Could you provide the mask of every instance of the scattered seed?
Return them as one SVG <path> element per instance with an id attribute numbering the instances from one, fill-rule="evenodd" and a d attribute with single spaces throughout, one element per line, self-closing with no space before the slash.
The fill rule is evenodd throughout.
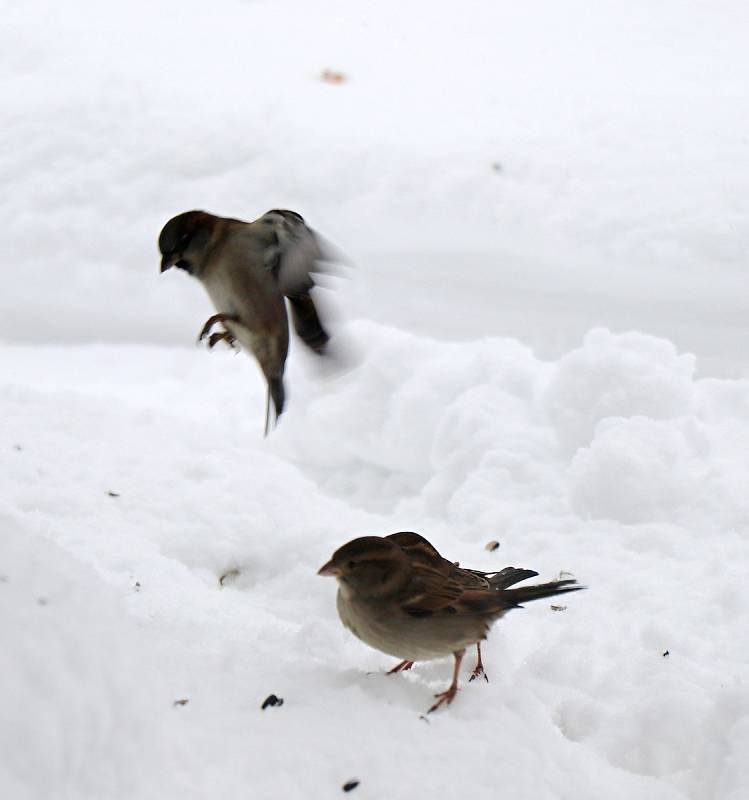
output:
<path id="1" fill-rule="evenodd" d="M 179 699 L 174 701 L 173 704 L 175 707 L 178 706 L 182 706 L 186 705 L 189 701 L 189 700 L 185 698 L 183 699 Z"/>
<path id="2" fill-rule="evenodd" d="M 346 81 L 346 75 L 341 72 L 329 69 L 325 69 L 321 74 L 321 79 L 325 82 L 336 84 L 340 84 Z"/>
<path id="3" fill-rule="evenodd" d="M 39 597 L 37 600 L 37 604 L 40 606 L 45 606 L 49 603 L 48 602 L 47 598 L 43 597 Z"/>
<path id="4" fill-rule="evenodd" d="M 283 698 L 278 698 L 275 694 L 271 694 L 264 700 L 261 706 L 261 710 L 265 710 L 269 706 L 271 707 L 282 706 L 284 702 Z"/>
<path id="5" fill-rule="evenodd" d="M 22 446 L 18 444 L 14 444 L 13 447 L 15 450 L 21 452 L 23 448 L 22 447 Z"/>
<path id="6" fill-rule="evenodd" d="M 500 543 L 496 540 L 492 540 L 485 545 L 485 550 L 491 552 L 496 551 L 500 547 Z"/>
<path id="7" fill-rule="evenodd" d="M 567 606 L 559 605 L 551 604 L 553 605 L 550 605 L 551 610 L 556 611 L 565 611 L 567 608 Z"/>
<path id="8" fill-rule="evenodd" d="M 236 568 L 232 568 L 225 573 L 219 578 L 219 582 L 222 587 L 225 581 L 230 578 L 237 578 L 240 574 L 240 570 Z"/>
<path id="9" fill-rule="evenodd" d="M 493 162 L 492 165 L 492 169 L 496 172 L 498 173 L 502 171 L 502 164 L 499 162 Z"/>
<path id="10" fill-rule="evenodd" d="M 120 496 L 120 494 L 110 490 L 110 491 L 107 492 L 108 496 L 115 498 Z"/>
<path id="11" fill-rule="evenodd" d="M 136 581 L 134 585 L 135 592 L 140 591 L 141 585 L 139 582 L 140 581 Z"/>
<path id="12" fill-rule="evenodd" d="M 360 781 L 356 779 L 352 779 L 343 784 L 342 788 L 344 792 L 349 792 L 356 788 L 359 785 Z"/>
<path id="13" fill-rule="evenodd" d="M 665 650 L 662 654 L 663 657 L 668 657 L 670 654 L 669 650 Z"/>

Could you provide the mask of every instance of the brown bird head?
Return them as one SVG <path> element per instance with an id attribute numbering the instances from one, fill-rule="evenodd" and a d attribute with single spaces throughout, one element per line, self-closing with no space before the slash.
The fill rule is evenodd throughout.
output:
<path id="1" fill-rule="evenodd" d="M 188 211 L 174 217 L 168 221 L 160 233 L 158 243 L 162 257 L 161 268 L 162 273 L 174 266 L 183 269 L 192 275 L 198 275 L 201 269 L 202 261 L 213 234 L 217 219 L 215 216 L 202 211 Z"/>
<path id="2" fill-rule="evenodd" d="M 408 557 L 398 545 L 384 537 L 369 536 L 355 539 L 338 549 L 327 563 L 316 574 L 336 577 L 340 584 L 359 597 L 373 599 L 385 598 L 403 589 L 411 578 L 411 567 Z"/>

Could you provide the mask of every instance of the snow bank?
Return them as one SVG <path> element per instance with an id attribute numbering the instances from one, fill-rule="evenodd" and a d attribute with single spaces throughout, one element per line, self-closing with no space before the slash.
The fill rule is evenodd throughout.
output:
<path id="1" fill-rule="evenodd" d="M 747 122 L 745 7 L 731 0 L 708 4 L 467 0 L 457 9 L 432 2 L 237 0 L 59 4 L 30 0 L 6 6 L 0 31 L 0 152 L 3 284 L 0 294 L 0 613 L 7 640 L 0 650 L 0 796 L 16 798 L 330 798 L 352 777 L 358 799 L 473 796 L 541 800 L 743 800 L 749 793 L 747 595 L 749 386 L 746 362 Z M 262 440 L 263 385 L 249 357 L 188 348 L 211 307 L 199 286 L 182 274 L 159 276 L 155 239 L 165 219 L 192 206 L 247 218 L 284 205 L 298 210 L 342 249 L 356 268 L 335 284 L 340 359 L 329 371 L 291 348 L 288 412 L 270 439 Z M 346 634 L 334 614 L 334 586 L 314 574 L 334 548 L 355 535 L 417 529 L 450 557 L 485 570 L 515 563 L 551 577 L 566 569 L 590 586 L 555 611 L 540 602 L 501 621 L 484 648 L 491 684 L 465 684 L 453 708 L 423 720 L 422 713 L 450 676 L 447 661 L 418 665 L 407 675 L 384 677 L 389 661 Z M 338 85 L 320 80 L 325 68 L 345 73 Z M 271 692 L 286 702 L 260 711 Z"/>
<path id="2" fill-rule="evenodd" d="M 736 634 L 746 613 L 747 514 L 745 453 L 749 432 L 749 382 L 692 378 L 693 362 L 668 342 L 640 334 L 593 331 L 579 349 L 547 363 L 513 339 L 446 344 L 360 321 L 340 331 L 359 356 L 349 371 L 322 377 L 298 355 L 291 363 L 289 409 L 271 438 L 261 439 L 263 384 L 249 358 L 227 352 L 103 346 L 85 348 L 5 347 L 0 354 L 11 370 L 3 385 L 3 512 L 13 535 L 4 538 L 2 595 L 16 634 L 26 643 L 3 657 L 3 685 L 19 687 L 5 731 L 7 785 L 41 798 L 55 785 L 73 796 L 200 796 L 211 787 L 229 793 L 251 790 L 265 797 L 327 797 L 354 776 L 362 797 L 442 796 L 460 786 L 491 794 L 511 769 L 516 797 L 739 797 L 747 780 L 741 755 L 749 742 L 745 641 Z M 418 665 L 409 675 L 384 677 L 389 661 L 344 633 L 334 611 L 334 586 L 313 574 L 337 545 L 354 536 L 407 528 L 421 531 L 449 556 L 481 569 L 522 564 L 550 578 L 567 569 L 591 587 L 556 612 L 540 602 L 501 621 L 484 649 L 491 684 L 466 684 L 449 712 L 420 719 L 431 695 L 449 679 L 447 661 Z M 269 693 L 284 697 L 284 706 L 259 711 Z M 482 547 L 491 538 L 502 544 L 493 554 Z"/>

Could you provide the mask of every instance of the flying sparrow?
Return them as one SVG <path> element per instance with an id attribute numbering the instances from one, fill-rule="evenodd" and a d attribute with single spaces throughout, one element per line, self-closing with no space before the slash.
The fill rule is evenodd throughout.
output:
<path id="1" fill-rule="evenodd" d="M 583 589 L 573 580 L 560 580 L 525 587 L 507 588 L 538 572 L 510 567 L 494 573 L 465 569 L 446 559 L 424 538 L 412 532 L 400 532 L 386 537 L 367 536 L 355 539 L 338 549 L 317 574 L 338 578 L 337 609 L 341 621 L 358 638 L 374 648 L 403 660 L 391 672 L 409 668 L 414 661 L 434 659 L 452 654 L 455 658 L 452 681 L 448 689 L 436 695 L 437 700 L 429 710 L 433 711 L 444 703 L 449 704 L 457 693 L 459 668 L 467 646 L 480 643 L 486 637 L 492 623 L 521 603 Z M 480 659 L 473 676 L 484 672 Z"/>
<path id="2" fill-rule="evenodd" d="M 162 273 L 173 266 L 183 269 L 202 282 L 218 312 L 207 320 L 199 335 L 199 341 L 207 337 L 215 324 L 221 323 L 225 330 L 211 334 L 208 343 L 211 348 L 221 339 L 233 346 L 236 340 L 253 354 L 260 366 L 267 383 L 265 435 L 270 428 L 272 399 L 275 421 L 284 410 L 285 396 L 283 376 L 289 341 L 288 320 L 284 298 L 288 299 L 294 328 L 301 339 L 314 353 L 323 354 L 329 339 L 310 294 L 314 284 L 311 273 L 319 270 L 319 262 L 327 260 L 322 241 L 306 224 L 299 214 L 286 210 L 272 210 L 250 223 L 234 219 L 218 217 L 202 211 L 188 211 L 169 220 L 159 235 Z"/>

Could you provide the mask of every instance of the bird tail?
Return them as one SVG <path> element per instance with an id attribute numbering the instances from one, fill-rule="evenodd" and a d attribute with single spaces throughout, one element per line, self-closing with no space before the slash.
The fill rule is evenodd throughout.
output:
<path id="1" fill-rule="evenodd" d="M 330 337 L 323 326 L 310 293 L 303 292 L 288 296 L 291 308 L 291 315 L 295 331 L 302 341 L 313 351 L 318 354 L 323 354 Z"/>
<path id="2" fill-rule="evenodd" d="M 268 386 L 266 400 L 266 410 L 264 436 L 267 436 L 271 427 L 271 415 L 274 428 L 283 411 L 285 402 L 285 390 L 282 376 L 268 378 Z M 271 400 L 274 408 L 271 411 Z"/>
<path id="3" fill-rule="evenodd" d="M 539 574 L 534 570 L 510 567 L 507 567 L 496 573 L 492 574 L 487 574 L 486 576 L 492 588 L 502 590 L 517 583 L 528 578 L 535 577 Z"/>
<path id="4" fill-rule="evenodd" d="M 547 583 L 509 589 L 505 589 L 502 594 L 509 601 L 519 607 L 523 603 L 580 590 L 586 588 L 580 585 L 573 579 L 560 580 Z"/>

